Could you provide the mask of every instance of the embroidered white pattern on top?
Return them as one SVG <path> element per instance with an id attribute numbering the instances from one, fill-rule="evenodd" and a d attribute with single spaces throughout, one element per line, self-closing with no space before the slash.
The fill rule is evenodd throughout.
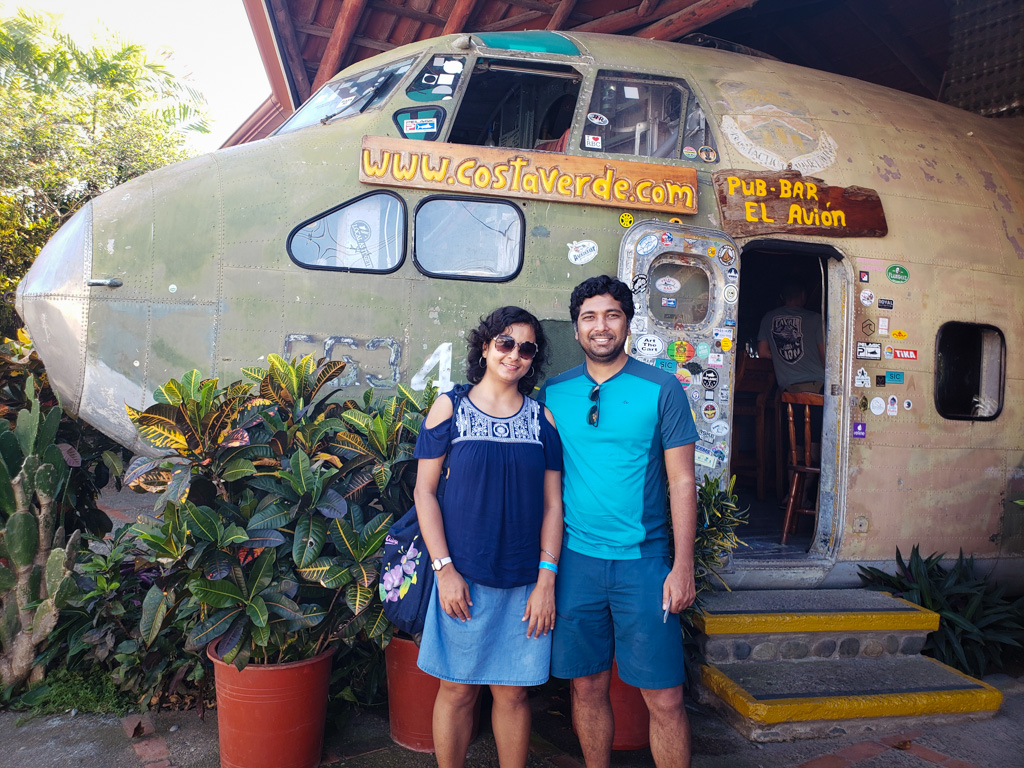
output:
<path id="1" fill-rule="evenodd" d="M 458 436 L 452 439 L 453 444 L 464 440 L 488 440 L 497 442 L 542 444 L 540 438 L 540 425 L 541 407 L 538 402 L 526 397 L 524 407 L 515 415 L 505 418 L 493 417 L 481 411 L 466 397 L 461 400 L 456 418 Z"/>

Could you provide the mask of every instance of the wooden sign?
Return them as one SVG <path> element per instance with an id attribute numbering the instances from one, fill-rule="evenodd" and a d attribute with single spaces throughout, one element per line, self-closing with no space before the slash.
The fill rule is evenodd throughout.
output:
<path id="1" fill-rule="evenodd" d="M 408 187 L 455 193 L 467 193 L 664 212 L 676 214 L 692 214 L 697 212 L 697 176 L 694 168 L 575 156 L 510 148 L 475 146 L 369 136 L 363 136 L 359 180 L 367 184 Z"/>
<path id="2" fill-rule="evenodd" d="M 873 190 L 852 186 L 847 188 L 827 186 L 821 179 L 803 176 L 799 171 L 763 172 L 740 170 L 719 170 L 712 174 L 723 222 L 722 227 L 732 238 L 771 233 L 781 233 L 835 237 L 884 237 L 887 233 L 887 226 L 879 195 Z"/>

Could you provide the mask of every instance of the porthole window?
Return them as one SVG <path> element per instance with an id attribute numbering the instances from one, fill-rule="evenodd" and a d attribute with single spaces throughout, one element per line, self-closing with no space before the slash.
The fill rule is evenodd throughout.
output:
<path id="1" fill-rule="evenodd" d="M 649 310 L 652 317 L 660 324 L 670 328 L 680 325 L 698 325 L 704 323 L 709 313 L 710 282 L 708 273 L 694 260 L 677 256 L 670 256 L 655 263 L 650 271 L 649 286 Z"/>
<path id="2" fill-rule="evenodd" d="M 349 201 L 300 225 L 289 236 L 287 247 L 290 257 L 304 268 L 361 272 L 392 272 L 400 266 L 404 258 L 406 235 L 406 215 L 404 203 L 398 196 L 388 192 L 374 192 Z"/>
<path id="3" fill-rule="evenodd" d="M 521 269 L 524 250 L 524 218 L 519 208 L 509 202 L 453 197 L 432 197 L 423 201 L 415 211 L 414 260 L 418 268 L 426 274 L 435 277 L 489 281 L 501 281 L 513 278 Z"/>
<path id="4" fill-rule="evenodd" d="M 995 326 L 961 322 L 947 322 L 940 327 L 936 341 L 935 394 L 936 409 L 946 419 L 988 421 L 998 417 L 1002 409 L 1005 378 L 1005 340 L 1002 332 Z"/>

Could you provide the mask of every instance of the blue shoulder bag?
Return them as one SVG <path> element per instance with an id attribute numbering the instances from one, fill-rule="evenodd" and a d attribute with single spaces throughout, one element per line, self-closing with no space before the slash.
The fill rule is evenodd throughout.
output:
<path id="1" fill-rule="evenodd" d="M 415 636 L 422 632 L 434 581 L 430 558 L 422 539 L 416 508 L 414 506 L 391 526 L 385 540 L 380 572 L 379 592 L 385 616 L 400 630 Z M 452 391 L 453 409 L 450 430 L 452 438 L 456 433 L 456 417 L 459 406 L 469 387 L 460 384 Z M 443 497 L 447 479 L 451 449 L 450 445 L 445 457 L 437 490 L 437 499 L 443 510 Z"/>

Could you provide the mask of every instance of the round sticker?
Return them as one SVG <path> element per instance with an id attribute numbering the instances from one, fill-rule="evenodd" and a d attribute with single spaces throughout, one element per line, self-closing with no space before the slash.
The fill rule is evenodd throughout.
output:
<path id="1" fill-rule="evenodd" d="M 721 339 L 720 346 L 723 351 L 729 351 L 732 346 L 732 340 L 726 337 L 726 338 Z"/>
<path id="2" fill-rule="evenodd" d="M 570 262 L 576 265 L 583 265 L 588 263 L 594 259 L 598 254 L 598 246 L 593 240 L 585 240 L 581 241 L 575 241 L 568 244 L 568 258 Z"/>
<path id="3" fill-rule="evenodd" d="M 713 245 L 709 247 L 707 253 L 708 257 L 712 259 L 716 256 L 717 252 L 717 248 Z"/>
<path id="4" fill-rule="evenodd" d="M 695 356 L 695 350 L 692 344 L 684 340 L 671 342 L 668 346 L 668 356 L 679 362 L 684 363 L 689 361 Z"/>
<path id="5" fill-rule="evenodd" d="M 685 158 L 692 160 L 697 157 L 697 149 L 691 146 L 685 146 L 683 149 L 683 153 Z"/>
<path id="6" fill-rule="evenodd" d="M 725 285 L 725 287 L 723 295 L 726 302 L 731 304 L 736 303 L 738 296 L 738 290 L 737 286 L 733 284 Z"/>
<path id="7" fill-rule="evenodd" d="M 654 235 L 650 234 L 645 236 L 637 243 L 636 250 L 638 255 L 645 256 L 651 253 L 658 245 L 658 238 Z"/>
<path id="8" fill-rule="evenodd" d="M 680 368 L 675 371 L 675 376 L 682 386 L 684 390 L 688 388 L 692 381 L 692 375 L 686 368 Z M 700 394 L 696 389 L 692 394 L 695 399 L 699 398 Z"/>
<path id="9" fill-rule="evenodd" d="M 863 289 L 860 294 L 860 302 L 865 306 L 872 306 L 874 302 L 875 298 L 873 292 L 869 289 Z"/>
<path id="10" fill-rule="evenodd" d="M 658 335 L 648 334 L 639 337 L 636 341 L 636 346 L 637 354 L 652 357 L 659 355 L 664 349 L 664 342 Z"/>
<path id="11" fill-rule="evenodd" d="M 667 232 L 663 232 L 660 237 L 660 241 L 662 245 L 671 245 L 674 241 L 673 236 Z"/>
<path id="12" fill-rule="evenodd" d="M 679 291 L 681 287 L 680 281 L 670 276 L 665 276 L 660 278 L 656 281 L 655 286 L 660 292 L 668 294 L 673 294 Z"/>
<path id="13" fill-rule="evenodd" d="M 633 225 L 634 219 L 633 215 L 627 212 L 621 214 L 619 218 L 619 222 L 622 227 L 628 228 Z"/>
<path id="14" fill-rule="evenodd" d="M 698 153 L 702 160 L 707 163 L 711 163 L 717 161 L 717 153 L 715 149 L 706 145 L 699 148 Z"/>
<path id="15" fill-rule="evenodd" d="M 701 374 L 701 385 L 706 389 L 715 389 L 719 383 L 719 376 L 717 372 L 711 369 L 704 369 Z"/>
<path id="16" fill-rule="evenodd" d="M 701 359 L 706 359 L 710 353 L 710 347 L 708 343 L 704 342 L 700 342 L 696 347 L 696 356 Z"/>
<path id="17" fill-rule="evenodd" d="M 874 397 L 870 403 L 870 410 L 875 415 L 880 415 L 885 412 L 886 406 L 885 400 L 880 397 Z"/>
<path id="18" fill-rule="evenodd" d="M 720 437 L 725 436 L 729 431 L 729 427 L 727 421 L 719 420 L 714 422 L 710 425 L 710 429 L 713 434 Z"/>
<path id="19" fill-rule="evenodd" d="M 705 420 L 710 422 L 716 420 L 718 413 L 718 407 L 713 403 L 705 403 L 702 410 L 702 415 Z"/>
<path id="20" fill-rule="evenodd" d="M 600 113 L 594 112 L 587 113 L 587 120 L 595 125 L 606 126 L 610 123 L 607 117 Z"/>
<path id="21" fill-rule="evenodd" d="M 726 277 L 727 281 L 732 282 L 737 282 L 739 277 L 738 270 L 734 267 L 730 267 L 726 273 Z M 724 259 L 724 251 L 723 253 L 723 261 Z"/>
<path id="22" fill-rule="evenodd" d="M 735 258 L 735 254 L 734 249 L 730 246 L 726 245 L 721 247 L 720 259 L 723 264 L 728 266 L 734 262 Z"/>
<path id="23" fill-rule="evenodd" d="M 904 409 L 908 411 L 912 409 L 912 401 L 909 399 L 905 399 L 903 403 L 903 405 Z"/>

